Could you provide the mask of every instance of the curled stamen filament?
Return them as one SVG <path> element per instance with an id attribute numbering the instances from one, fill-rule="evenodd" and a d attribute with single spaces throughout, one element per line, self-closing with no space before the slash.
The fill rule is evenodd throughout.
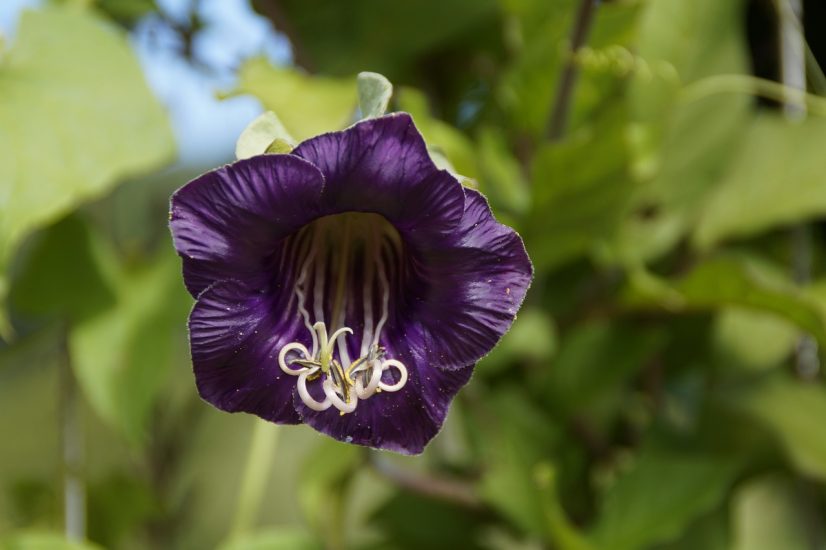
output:
<path id="1" fill-rule="evenodd" d="M 395 392 L 401 389 L 407 383 L 408 373 L 406 367 L 400 361 L 393 359 L 388 359 L 382 362 L 381 372 L 391 367 L 395 367 L 400 373 L 400 378 L 396 383 L 389 385 L 379 381 L 378 386 L 381 390 L 389 392 Z"/>
<path id="2" fill-rule="evenodd" d="M 326 399 L 322 402 L 316 401 L 309 393 L 306 386 L 307 377 L 316 373 L 319 369 L 319 367 L 310 368 L 300 374 L 296 385 L 299 395 L 304 403 L 310 408 L 317 411 L 323 411 L 328 409 L 333 403 L 328 392 L 325 390 Z"/>
<path id="3" fill-rule="evenodd" d="M 312 357 L 306 347 L 302 344 L 298 342 L 293 342 L 284 346 L 280 351 L 278 357 L 278 362 L 281 369 L 286 373 L 292 375 L 298 375 L 311 369 L 308 367 L 302 367 L 298 369 L 294 369 L 288 366 L 286 359 L 287 354 L 291 351 L 296 350 L 300 351 L 302 353 L 305 360 L 310 360 Z"/>
<path id="4" fill-rule="evenodd" d="M 370 366 L 366 362 L 354 371 L 354 374 L 366 370 L 372 366 L 372 369 L 369 383 L 365 388 L 362 379 L 360 376 L 355 379 L 355 392 L 359 399 L 366 399 L 372 396 L 376 391 L 381 380 L 382 370 L 381 366 L 375 366 L 379 361 L 375 360 L 370 362 Z"/>

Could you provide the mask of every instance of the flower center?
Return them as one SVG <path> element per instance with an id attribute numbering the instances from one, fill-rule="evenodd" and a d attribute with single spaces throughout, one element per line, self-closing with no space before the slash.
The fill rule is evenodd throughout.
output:
<path id="1" fill-rule="evenodd" d="M 303 402 L 312 410 L 323 411 L 333 406 L 343 414 L 355 411 L 359 400 L 365 400 L 381 392 L 396 392 L 405 385 L 408 377 L 407 369 L 401 361 L 387 357 L 387 350 L 379 343 L 389 314 L 391 283 L 401 277 L 402 241 L 395 229 L 382 217 L 375 214 L 349 213 L 322 218 L 303 228 L 286 244 L 281 267 L 285 267 L 284 259 L 288 258 L 300 266 L 295 272 L 294 295 L 297 311 L 309 333 L 312 349 L 299 342 L 290 342 L 279 350 L 278 363 L 283 372 L 297 377 L 297 391 Z M 345 334 L 355 335 L 354 329 L 360 332 L 361 340 L 356 359 L 351 361 L 351 350 L 345 340 Z M 324 396 L 320 401 L 311 394 L 308 383 L 319 384 Z M 333 332 L 328 337 L 328 326 L 333 327 Z"/>

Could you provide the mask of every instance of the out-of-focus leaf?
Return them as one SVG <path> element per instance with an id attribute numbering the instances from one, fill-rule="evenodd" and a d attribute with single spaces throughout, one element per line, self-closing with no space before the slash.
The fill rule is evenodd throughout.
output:
<path id="1" fill-rule="evenodd" d="M 122 547 L 126 536 L 139 532 L 143 523 L 159 516 L 160 508 L 150 487 L 139 479 L 122 473 L 108 476 L 99 482 L 92 484 L 88 487 L 88 530 L 90 538 L 110 548 Z"/>
<path id="2" fill-rule="evenodd" d="M 722 94 L 687 104 L 680 100 L 684 87 L 705 77 L 722 74 L 748 74 L 749 68 L 743 28 L 743 6 L 741 1 L 721 2 L 714 0 L 659 0 L 646 3 L 640 25 L 637 53 L 646 66 L 638 72 L 627 96 L 635 124 L 637 169 L 653 176 L 652 183 L 635 198 L 636 208 L 623 225 L 619 243 L 622 257 L 642 259 L 659 256 L 673 246 L 696 222 L 701 213 L 706 195 L 723 177 L 732 156 L 740 145 L 740 138 L 748 121 L 751 98 L 742 95 Z"/>
<path id="3" fill-rule="evenodd" d="M 558 354 L 547 369 L 541 393 L 554 405 L 569 414 L 595 408 L 597 402 L 607 394 L 624 387 L 623 382 L 643 368 L 645 364 L 666 342 L 666 335 L 662 330 L 640 328 L 625 324 L 597 322 L 579 326 L 577 330 L 566 336 L 562 343 Z"/>
<path id="4" fill-rule="evenodd" d="M 384 115 L 388 107 L 389 102 L 393 92 L 393 87 L 390 81 L 380 74 L 371 72 L 360 72 L 357 77 L 359 104 L 361 113 L 364 118 L 369 118 L 378 117 Z"/>
<path id="5" fill-rule="evenodd" d="M 800 331 L 781 317 L 738 307 L 721 309 L 714 324 L 715 338 L 720 359 L 727 367 L 743 367 L 758 370 L 762 370 L 776 367 L 789 357 L 800 337 Z"/>
<path id="6" fill-rule="evenodd" d="M 321 550 L 325 547 L 319 540 L 307 532 L 297 528 L 280 527 L 266 529 L 239 537 L 220 546 L 218 550 Z"/>
<path id="7" fill-rule="evenodd" d="M 655 546 L 653 550 L 731 550 L 729 520 L 727 507 L 723 506 L 718 510 L 699 519 L 686 528 L 682 536 L 673 542 Z"/>
<path id="8" fill-rule="evenodd" d="M 721 502 L 737 470 L 737 463 L 730 458 L 644 449 L 636 458 L 631 470 L 619 479 L 604 495 L 602 510 L 593 531 L 593 537 L 597 547 L 615 550 L 626 550 L 646 548 L 655 543 L 666 542 L 680 536 L 693 520 L 708 512 Z"/>
<path id="9" fill-rule="evenodd" d="M 756 418 L 771 430 L 797 469 L 806 474 L 821 479 L 826 479 L 826 433 L 823 429 L 823 418 L 826 418 L 826 388 L 816 384 L 808 384 L 784 378 L 771 378 L 756 386 L 736 398 L 734 404 Z"/>
<path id="10" fill-rule="evenodd" d="M 557 490 L 555 469 L 549 461 L 552 450 L 561 437 L 558 429 L 547 421 L 543 411 L 531 405 L 529 401 L 515 389 L 498 390 L 491 401 L 498 423 L 487 431 L 486 451 L 488 468 L 482 481 L 481 492 L 484 499 L 524 532 L 552 542 L 556 547 L 566 550 L 580 550 L 588 548 L 586 541 L 569 521 L 559 501 Z"/>
<path id="11" fill-rule="evenodd" d="M 561 67 L 567 58 L 566 44 L 576 4 L 575 0 L 565 0 L 553 2 L 499 0 L 509 17 L 511 33 L 514 38 L 512 46 L 520 49 L 501 81 L 497 95 L 500 104 L 516 129 L 537 137 L 544 131 L 548 118 L 554 90 L 557 85 Z"/>
<path id="12" fill-rule="evenodd" d="M 14 533 L 0 539 L 0 547 L 3 550 L 102 550 L 99 546 L 90 542 L 76 542 L 68 541 L 62 534 L 56 533 L 33 531 L 23 531 Z"/>
<path id="13" fill-rule="evenodd" d="M 770 475 L 750 480 L 736 490 L 733 500 L 734 543 L 731 548 L 735 550 L 806 550 L 812 548 L 807 532 L 800 500 L 797 496 L 793 483 L 777 475 Z"/>
<path id="14" fill-rule="evenodd" d="M 286 129 L 276 114 L 271 111 L 267 111 L 256 118 L 245 128 L 237 140 L 235 153 L 238 160 L 270 152 L 288 153 L 295 145 L 295 140 Z M 284 149 L 272 151 L 273 146 Z"/>
<path id="15" fill-rule="evenodd" d="M 500 0 L 506 13 L 511 46 L 515 54 L 497 89 L 497 97 L 514 130 L 538 140 L 546 130 L 563 66 L 576 54 L 570 51 L 570 34 L 579 1 L 571 0 L 545 2 L 541 0 Z M 607 104 L 623 102 L 623 95 L 619 91 L 624 87 L 628 71 L 616 63 L 586 64 L 578 57 L 579 78 L 572 102 L 569 129 L 573 130 L 590 121 L 596 110 L 604 109 Z M 588 42 L 589 47 L 599 49 L 611 47 L 621 49 L 628 47 L 635 32 L 638 6 L 631 2 L 603 3 L 596 12 Z"/>
<path id="16" fill-rule="evenodd" d="M 582 130 L 565 142 L 545 146 L 538 151 L 534 161 L 532 179 L 533 203 L 527 235 L 529 251 L 538 270 L 550 269 L 576 257 L 591 252 L 613 238 L 618 224 L 626 212 L 635 183 L 629 171 L 628 145 L 624 130 L 625 116 L 623 110 L 616 110 L 608 113 L 591 127 Z"/>
<path id="17" fill-rule="evenodd" d="M 57 318 L 63 321 L 74 320 L 88 316 L 112 304 L 115 298 L 112 290 L 99 271 L 91 249 L 90 229 L 80 218 L 71 216 L 49 228 L 31 252 L 22 270 L 15 278 L 11 293 L 11 303 L 17 311 L 26 315 Z"/>
<path id="18" fill-rule="evenodd" d="M 554 427 L 542 421 L 542 412 L 532 406 L 514 390 L 510 389 L 495 395 L 492 403 L 498 423 L 497 430 L 490 429 L 487 433 L 496 439 L 487 441 L 489 454 L 488 469 L 482 481 L 481 490 L 483 497 L 495 508 L 499 510 L 512 522 L 524 531 L 539 536 L 547 535 L 542 503 L 543 496 L 535 481 L 534 472 L 537 466 L 548 459 L 552 443 L 559 438 Z"/>
<path id="19" fill-rule="evenodd" d="M 148 419 L 158 393 L 171 368 L 177 347 L 183 340 L 183 322 L 189 302 L 181 288 L 178 260 L 173 255 L 164 253 L 150 266 L 135 270 L 124 270 L 117 266 L 109 265 L 111 281 L 117 298 L 114 306 L 76 325 L 71 331 L 69 341 L 73 367 L 79 383 L 87 397 L 99 415 L 135 443 L 145 438 Z"/>
<path id="20" fill-rule="evenodd" d="M 503 209 L 514 214 L 524 214 L 530 206 L 530 194 L 528 184 L 523 175 L 519 164 L 507 147 L 507 143 L 504 136 L 498 131 L 491 127 L 486 127 L 479 133 L 478 152 L 479 176 L 481 183 L 481 189 L 489 199 L 499 217 Z"/>
<path id="21" fill-rule="evenodd" d="M 398 493 L 377 510 L 372 521 L 387 540 L 388 547 L 400 550 L 419 550 L 424 548 L 438 550 L 453 550 L 459 548 L 471 550 L 482 550 L 487 548 L 482 531 L 485 519 L 482 515 L 438 500 L 430 499 L 409 493 Z"/>
<path id="22" fill-rule="evenodd" d="M 136 59 L 122 35 L 84 11 L 65 9 L 49 9 L 37 12 L 27 12 L 22 16 L 16 43 L 0 63 L 0 161 L 4 175 L 0 182 L 0 201 L 3 205 L 3 214 L 0 218 L 0 277 L 15 247 L 27 233 L 63 215 L 82 202 L 104 194 L 119 178 L 156 167 L 169 159 L 173 151 L 173 139 L 163 110 L 149 92 Z"/>
<path id="23" fill-rule="evenodd" d="M 412 3 L 402 2 L 388 3 L 381 0 L 353 0 L 346 2 L 329 2 L 325 0 L 279 0 L 274 8 L 272 0 L 256 0 L 255 5 L 260 12 L 267 14 L 274 10 L 287 20 L 301 48 L 295 55 L 298 61 L 310 64 L 314 69 L 337 75 L 352 74 L 366 68 L 385 74 L 396 82 L 407 76 L 417 58 L 444 45 L 458 35 L 466 39 L 468 31 L 496 15 L 496 0 L 422 0 Z"/>
<path id="24" fill-rule="evenodd" d="M 720 256 L 700 264 L 684 277 L 670 283 L 660 282 L 663 286 L 643 288 L 638 286 L 623 296 L 624 304 L 633 308 L 652 306 L 672 311 L 713 310 L 729 306 L 739 306 L 774 314 L 787 320 L 810 334 L 822 344 L 826 344 L 826 330 L 823 317 L 815 302 L 802 291 L 789 283 L 780 280 L 758 263 L 745 258 L 730 256 Z"/>
<path id="25" fill-rule="evenodd" d="M 822 145 L 826 139 L 826 120 L 819 117 L 811 117 L 801 122 L 791 122 L 778 115 L 766 114 L 755 118 L 742 134 L 743 145 L 727 172 L 722 184 L 716 187 L 705 207 L 694 237 L 698 246 L 706 248 L 723 239 L 750 235 L 779 225 L 788 224 L 826 214 L 826 186 L 823 181 L 826 170 L 826 158 L 822 153 Z"/>
<path id="26" fill-rule="evenodd" d="M 478 368 L 480 373 L 491 374 L 496 373 L 516 363 L 531 365 L 541 363 L 549 358 L 555 353 L 557 345 L 556 329 L 552 320 L 542 310 L 525 308 L 519 314 L 510 331 L 505 335 L 501 341 L 480 363 Z"/>
<path id="27" fill-rule="evenodd" d="M 323 535 L 328 546 L 342 545 L 345 537 L 344 512 L 344 497 L 351 479 L 365 458 L 358 447 L 344 444 L 328 439 L 320 440 L 317 447 L 307 456 L 301 470 L 300 488 L 298 498 L 304 516 L 312 528 L 313 532 Z"/>
<path id="28" fill-rule="evenodd" d="M 145 16 L 153 12 L 159 10 L 154 0 L 97 0 L 96 7 L 111 18 L 120 23 L 130 27 L 136 23 Z"/>
<path id="29" fill-rule="evenodd" d="M 238 87 L 228 95 L 251 94 L 260 100 L 265 108 L 276 113 L 288 131 L 300 141 L 323 133 L 342 129 L 351 122 L 357 103 L 357 86 L 354 78 L 334 78 L 304 74 L 299 69 L 273 66 L 265 58 L 253 58 L 244 63 L 239 72 Z"/>
<path id="30" fill-rule="evenodd" d="M 454 167 L 456 171 L 466 177 L 475 178 L 477 174 L 475 155 L 472 145 L 468 138 L 457 129 L 433 116 L 430 111 L 427 98 L 421 91 L 408 87 L 400 87 L 397 91 L 395 101 L 400 111 L 404 111 L 410 113 L 429 147 L 443 154 Z"/>

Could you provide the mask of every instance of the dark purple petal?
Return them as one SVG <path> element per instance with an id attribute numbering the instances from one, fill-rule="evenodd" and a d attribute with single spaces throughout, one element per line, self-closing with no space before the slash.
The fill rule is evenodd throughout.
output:
<path id="1" fill-rule="evenodd" d="M 320 169 L 327 181 L 322 199 L 323 207 L 328 214 L 350 211 L 379 213 L 387 218 L 409 243 L 430 242 L 448 236 L 461 219 L 464 211 L 464 195 L 462 185 L 447 172 L 436 168 L 429 156 L 425 143 L 408 114 L 400 113 L 358 123 L 344 131 L 325 134 L 303 142 L 292 153 L 308 160 Z"/>
<path id="2" fill-rule="evenodd" d="M 277 361 L 278 352 L 286 344 L 293 341 L 309 343 L 304 326 L 297 317 L 283 315 L 284 304 L 270 295 L 251 290 L 241 283 L 232 281 L 222 281 L 212 285 L 200 295 L 190 316 L 189 325 L 191 351 L 197 386 L 201 397 L 219 409 L 231 412 L 250 412 L 273 422 L 292 424 L 301 422 L 291 401 L 296 379 L 282 372 Z"/>
<path id="3" fill-rule="evenodd" d="M 245 279 L 262 275 L 266 270 L 269 257 L 278 242 L 319 216 L 319 201 L 324 185 L 322 173 L 307 161 L 288 155 L 261 155 L 237 162 L 207 173 L 192 181 L 177 191 L 172 197 L 170 223 L 175 247 L 184 260 L 185 283 L 191 294 L 195 297 L 214 281 L 231 278 Z"/>
<path id="4" fill-rule="evenodd" d="M 489 352 L 510 327 L 524 298 L 532 278 L 532 267 L 521 239 L 515 231 L 496 222 L 484 197 L 476 191 L 466 190 L 465 215 L 450 241 L 442 247 L 420 252 L 419 261 L 423 266 L 423 277 L 429 284 L 419 288 L 421 293 L 412 300 L 419 305 L 415 317 L 411 318 L 405 332 L 409 341 L 416 343 L 431 365 L 438 368 L 456 369 L 475 362 Z"/>

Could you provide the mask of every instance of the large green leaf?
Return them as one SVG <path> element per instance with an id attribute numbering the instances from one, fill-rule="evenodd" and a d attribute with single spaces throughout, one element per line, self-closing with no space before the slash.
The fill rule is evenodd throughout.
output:
<path id="1" fill-rule="evenodd" d="M 170 253 L 163 253 L 153 264 L 130 269 L 115 265 L 105 266 L 116 296 L 115 305 L 73 326 L 69 339 L 72 362 L 79 383 L 98 414 L 133 442 L 139 442 L 145 437 L 149 416 L 166 379 L 184 341 L 184 319 L 189 301 L 181 288 L 178 259 Z"/>
<path id="2" fill-rule="evenodd" d="M 723 499 L 736 471 L 736 462 L 729 459 L 709 455 L 668 452 L 645 448 L 636 458 L 632 469 L 612 486 L 604 496 L 602 511 L 595 526 L 593 535 L 598 548 L 610 548 L 614 550 L 626 550 L 647 548 L 654 543 L 667 541 L 678 537 L 694 519 L 711 510 Z"/>
<path id="3" fill-rule="evenodd" d="M 341 129 L 351 122 L 357 106 L 357 87 L 355 78 L 334 78 L 304 74 L 299 69 L 273 66 L 263 58 L 254 58 L 246 62 L 240 69 L 238 87 L 230 95 L 250 94 L 258 98 L 266 109 L 273 111 L 283 123 L 289 133 L 300 141 L 322 133 Z"/>
<path id="4" fill-rule="evenodd" d="M 0 62 L 0 166 L 4 167 L 0 181 L 0 203 L 4 212 L 0 219 L 0 277 L 15 247 L 28 232 L 63 215 L 84 201 L 102 195 L 120 178 L 156 167 L 169 160 L 173 150 L 173 139 L 163 110 L 148 90 L 138 63 L 123 35 L 88 13 L 66 8 L 23 13 L 16 43 Z"/>
<path id="5" fill-rule="evenodd" d="M 812 117 L 802 122 L 791 122 L 778 115 L 766 114 L 755 118 L 742 134 L 743 145 L 727 172 L 725 178 L 710 197 L 694 236 L 698 246 L 707 247 L 722 239 L 746 236 L 779 225 L 788 224 L 826 214 L 826 158 L 822 153 L 823 144 L 826 139 L 826 118 Z"/>

